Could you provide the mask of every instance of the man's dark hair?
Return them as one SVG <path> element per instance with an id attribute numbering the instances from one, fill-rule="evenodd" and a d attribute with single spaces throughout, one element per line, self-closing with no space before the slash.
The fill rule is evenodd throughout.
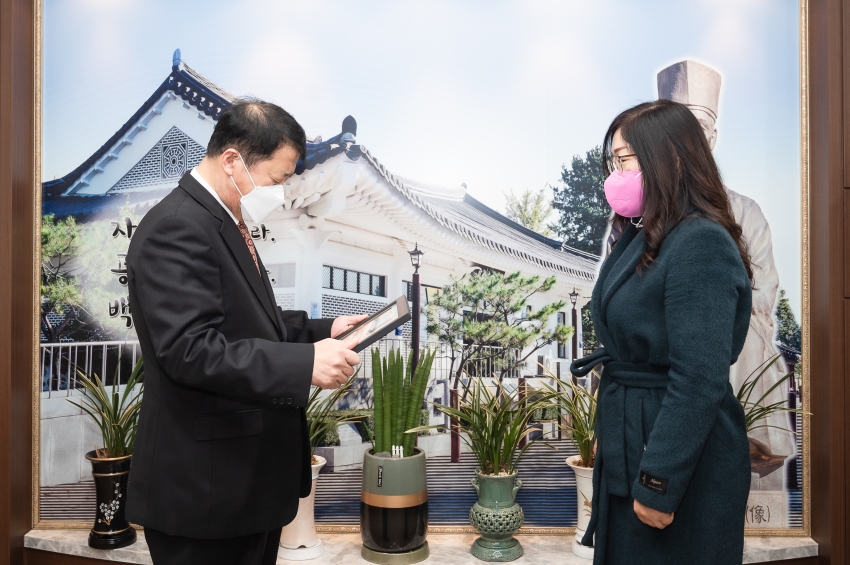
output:
<path id="1" fill-rule="evenodd" d="M 303 129 L 293 116 L 275 104 L 252 98 L 241 98 L 233 102 L 231 106 L 222 112 L 219 118 L 208 144 L 207 155 L 215 158 L 229 148 L 238 150 L 248 167 L 262 161 L 268 159 L 282 146 L 290 146 L 299 152 L 299 156 L 302 160 L 306 153 L 306 136 Z"/>

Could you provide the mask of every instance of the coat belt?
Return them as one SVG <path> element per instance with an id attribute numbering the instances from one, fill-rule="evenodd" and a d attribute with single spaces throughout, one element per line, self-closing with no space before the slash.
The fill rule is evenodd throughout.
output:
<path id="1" fill-rule="evenodd" d="M 657 365 L 628 363 L 616 361 L 601 347 L 588 356 L 574 361 L 571 366 L 571 372 L 577 376 L 586 376 L 599 362 L 604 364 L 603 379 L 606 375 L 610 380 L 598 402 L 600 409 L 604 411 L 604 416 L 597 420 L 596 434 L 599 444 L 599 453 L 596 459 L 595 477 L 601 479 L 602 485 L 594 484 L 594 491 L 600 494 L 593 499 L 593 514 L 585 540 L 589 543 L 596 528 L 600 504 L 605 506 L 607 512 L 607 495 L 626 497 L 630 496 L 630 485 L 634 480 L 628 476 L 626 446 L 643 443 L 643 437 L 626 437 L 630 429 L 626 425 L 626 388 L 659 389 L 666 389 L 669 382 L 669 367 Z"/>
<path id="2" fill-rule="evenodd" d="M 614 496 L 629 497 L 631 484 L 636 477 L 629 477 L 627 471 L 627 445 L 643 445 L 642 423 L 636 428 L 626 426 L 627 407 L 626 402 L 626 388 L 659 389 L 666 389 L 669 382 L 668 368 L 663 368 L 611 361 L 603 369 L 610 375 L 611 381 L 599 401 L 606 416 L 598 420 L 597 437 L 605 460 L 604 477 L 608 484 L 608 492 Z"/>

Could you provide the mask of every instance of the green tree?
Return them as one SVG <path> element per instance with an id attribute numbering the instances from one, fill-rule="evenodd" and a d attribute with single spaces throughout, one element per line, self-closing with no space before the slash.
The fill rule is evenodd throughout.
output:
<path id="1" fill-rule="evenodd" d="M 592 319 L 590 306 L 589 304 L 581 311 L 582 323 L 582 347 L 585 352 L 591 352 L 599 346 L 598 340 L 596 336 Z"/>
<path id="2" fill-rule="evenodd" d="M 541 280 L 540 276 L 525 277 L 519 272 L 507 275 L 487 270 L 481 270 L 453 279 L 426 307 L 428 333 L 449 346 L 451 365 L 455 371 L 454 389 L 458 387 L 462 375 L 472 369 L 471 362 L 477 367 L 487 367 L 502 377 L 513 369 L 522 367 L 535 352 L 553 341 L 566 342 L 572 336 L 573 328 L 559 324 L 549 328 L 549 321 L 566 303 L 562 301 L 547 304 L 530 313 L 526 308 L 529 298 L 538 293 L 550 291 L 556 282 L 555 276 Z"/>
<path id="3" fill-rule="evenodd" d="M 574 156 L 569 170 L 565 164 L 562 169 L 560 186 L 551 186 L 553 193 L 553 208 L 559 213 L 559 220 L 549 226 L 566 245 L 583 251 L 600 255 L 611 211 L 604 194 L 604 173 L 601 147 L 597 146 L 586 153 L 586 157 Z"/>
<path id="4" fill-rule="evenodd" d="M 777 338 L 782 345 L 789 348 L 797 351 L 801 351 L 801 328 L 794 315 L 784 290 L 780 288 L 779 300 L 775 314 L 777 325 Z"/>
<path id="5" fill-rule="evenodd" d="M 553 208 L 551 203 L 547 200 L 545 190 L 534 191 L 527 189 L 517 196 L 513 191 L 505 195 L 506 201 L 506 216 L 510 219 L 527 228 L 548 237 L 552 235 L 552 231 L 545 223 Z"/>
<path id="6" fill-rule="evenodd" d="M 48 342 L 55 343 L 75 326 L 79 311 L 82 307 L 82 296 L 75 273 L 74 258 L 79 249 L 82 229 L 71 216 L 59 220 L 52 214 L 43 216 L 41 234 L 41 306 L 40 313 L 41 329 Z M 51 312 L 62 316 L 61 321 L 55 324 L 50 319 Z"/>

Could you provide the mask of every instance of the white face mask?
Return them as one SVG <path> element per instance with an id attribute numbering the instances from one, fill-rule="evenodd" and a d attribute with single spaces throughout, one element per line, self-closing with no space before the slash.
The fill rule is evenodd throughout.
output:
<path id="1" fill-rule="evenodd" d="M 279 184 L 270 186 L 257 186 L 254 182 L 242 157 L 239 155 L 240 160 L 245 168 L 254 188 L 248 195 L 243 195 L 234 181 L 232 175 L 230 178 L 241 197 L 240 203 L 244 217 L 249 221 L 256 223 L 262 222 L 266 217 L 279 207 L 283 205 L 285 200 L 284 191 L 284 186 Z"/>

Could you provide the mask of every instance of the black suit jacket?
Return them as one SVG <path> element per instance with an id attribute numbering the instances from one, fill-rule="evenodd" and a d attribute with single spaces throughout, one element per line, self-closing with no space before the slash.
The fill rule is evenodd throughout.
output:
<path id="1" fill-rule="evenodd" d="M 127 503 L 127 519 L 167 534 L 197 538 L 223 538 L 269 531 L 291 522 L 297 512 L 298 500 L 311 492 L 310 455 L 305 416 L 314 359 L 312 342 L 329 337 L 332 320 L 310 320 L 305 313 L 278 309 L 264 267 L 259 274 L 245 241 L 231 217 L 204 187 L 187 173 L 173 191 L 147 213 L 133 234 L 127 257 L 129 300 L 145 364 L 145 387 L 132 466 Z"/>

